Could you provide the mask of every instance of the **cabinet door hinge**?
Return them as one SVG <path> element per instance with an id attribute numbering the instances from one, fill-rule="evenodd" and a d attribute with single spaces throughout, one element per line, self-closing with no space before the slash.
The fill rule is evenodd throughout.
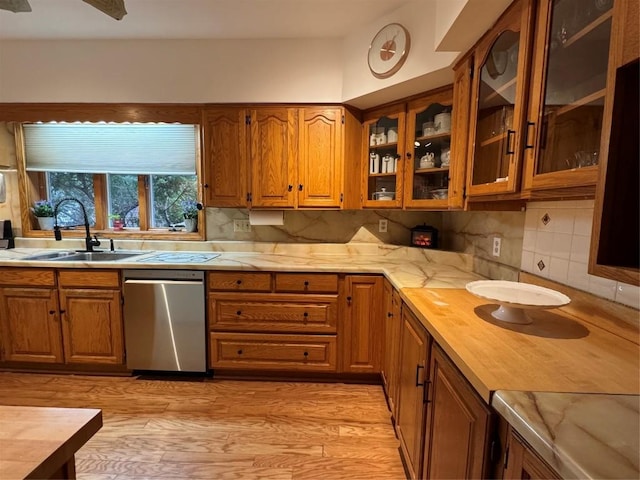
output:
<path id="1" fill-rule="evenodd" d="M 246 125 L 250 125 L 251 123 L 251 117 L 248 115 L 246 115 L 245 118 L 245 123 Z"/>
<path id="2" fill-rule="evenodd" d="M 341 118 L 341 123 L 344 124 L 345 124 L 345 117 L 343 114 Z"/>

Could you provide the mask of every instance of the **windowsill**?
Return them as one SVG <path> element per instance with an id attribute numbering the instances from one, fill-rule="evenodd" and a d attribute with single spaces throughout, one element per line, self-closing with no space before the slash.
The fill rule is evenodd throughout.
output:
<path id="1" fill-rule="evenodd" d="M 182 231 L 173 232 L 163 229 L 156 229 L 144 231 L 137 229 L 125 229 L 124 230 L 104 229 L 100 230 L 92 229 L 90 231 L 92 236 L 96 235 L 100 238 L 112 238 L 144 240 L 182 240 L 205 241 L 205 232 L 193 232 L 193 233 Z M 23 236 L 27 238 L 53 238 L 53 231 L 49 230 L 32 230 L 23 232 Z M 68 230 L 61 230 L 63 238 L 85 238 L 85 228 L 77 228 Z"/>

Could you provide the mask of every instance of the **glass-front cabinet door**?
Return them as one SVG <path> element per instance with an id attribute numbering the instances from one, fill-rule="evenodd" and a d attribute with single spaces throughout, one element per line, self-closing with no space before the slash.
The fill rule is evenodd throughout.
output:
<path id="1" fill-rule="evenodd" d="M 470 130 L 471 134 L 469 151 L 473 157 L 467 180 L 468 187 L 467 194 L 471 196 L 515 192 L 519 187 L 519 175 L 521 159 L 522 127 L 524 120 L 526 81 L 528 75 L 530 51 L 528 47 L 531 21 L 530 9 L 524 0 L 519 0 L 510 6 L 508 11 L 478 45 L 474 72 Z"/>
<path id="2" fill-rule="evenodd" d="M 527 130 L 524 189 L 541 189 L 596 184 L 599 160 L 608 78 L 614 0 L 544 0 L 540 3 L 534 58 L 534 73 L 531 89 Z"/>
<path id="3" fill-rule="evenodd" d="M 407 122 L 407 134 L 405 150 L 405 158 L 404 206 L 410 208 L 424 208 L 447 209 L 448 205 L 451 156 L 451 148 L 452 102 L 453 90 L 449 88 L 438 93 L 413 101 L 408 105 Z"/>
<path id="4" fill-rule="evenodd" d="M 363 207 L 384 208 L 402 208 L 402 196 L 403 161 L 404 155 L 403 148 L 405 140 L 405 106 L 403 104 L 391 108 L 370 112 L 364 118 L 364 136 L 365 168 L 362 203 Z"/>

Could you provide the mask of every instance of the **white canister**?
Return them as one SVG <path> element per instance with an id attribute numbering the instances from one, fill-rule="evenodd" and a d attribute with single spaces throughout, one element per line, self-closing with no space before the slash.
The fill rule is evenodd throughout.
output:
<path id="1" fill-rule="evenodd" d="M 394 143 L 398 141 L 398 136 L 397 129 L 396 127 L 392 127 L 388 129 L 387 134 L 387 139 L 389 143 Z"/>
<path id="2" fill-rule="evenodd" d="M 394 158 L 392 155 L 388 154 L 382 158 L 382 173 L 392 173 L 394 172 L 393 168 L 394 164 Z"/>
<path id="3" fill-rule="evenodd" d="M 434 123 L 435 129 L 437 133 L 445 133 L 450 131 L 451 127 L 451 112 L 444 112 L 439 114 L 435 115 L 434 119 Z"/>
<path id="4" fill-rule="evenodd" d="M 446 148 L 442 149 L 440 157 L 441 163 L 441 167 L 448 167 L 450 164 L 450 148 Z"/>

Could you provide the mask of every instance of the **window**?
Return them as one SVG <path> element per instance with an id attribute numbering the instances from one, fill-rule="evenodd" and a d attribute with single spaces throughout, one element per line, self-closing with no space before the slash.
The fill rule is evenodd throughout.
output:
<path id="1" fill-rule="evenodd" d="M 198 200 L 198 147 L 199 125 L 152 123 L 51 123 L 23 124 L 24 147 L 26 172 L 32 188 L 31 197 L 45 198 L 56 204 L 64 198 L 76 198 L 84 205 L 92 227 L 96 229 L 113 228 L 113 219 L 120 219 L 127 230 L 167 232 L 183 225 L 182 202 Z M 63 228 L 84 225 L 81 210 L 76 202 L 65 202 L 59 207 L 58 222 Z"/>

